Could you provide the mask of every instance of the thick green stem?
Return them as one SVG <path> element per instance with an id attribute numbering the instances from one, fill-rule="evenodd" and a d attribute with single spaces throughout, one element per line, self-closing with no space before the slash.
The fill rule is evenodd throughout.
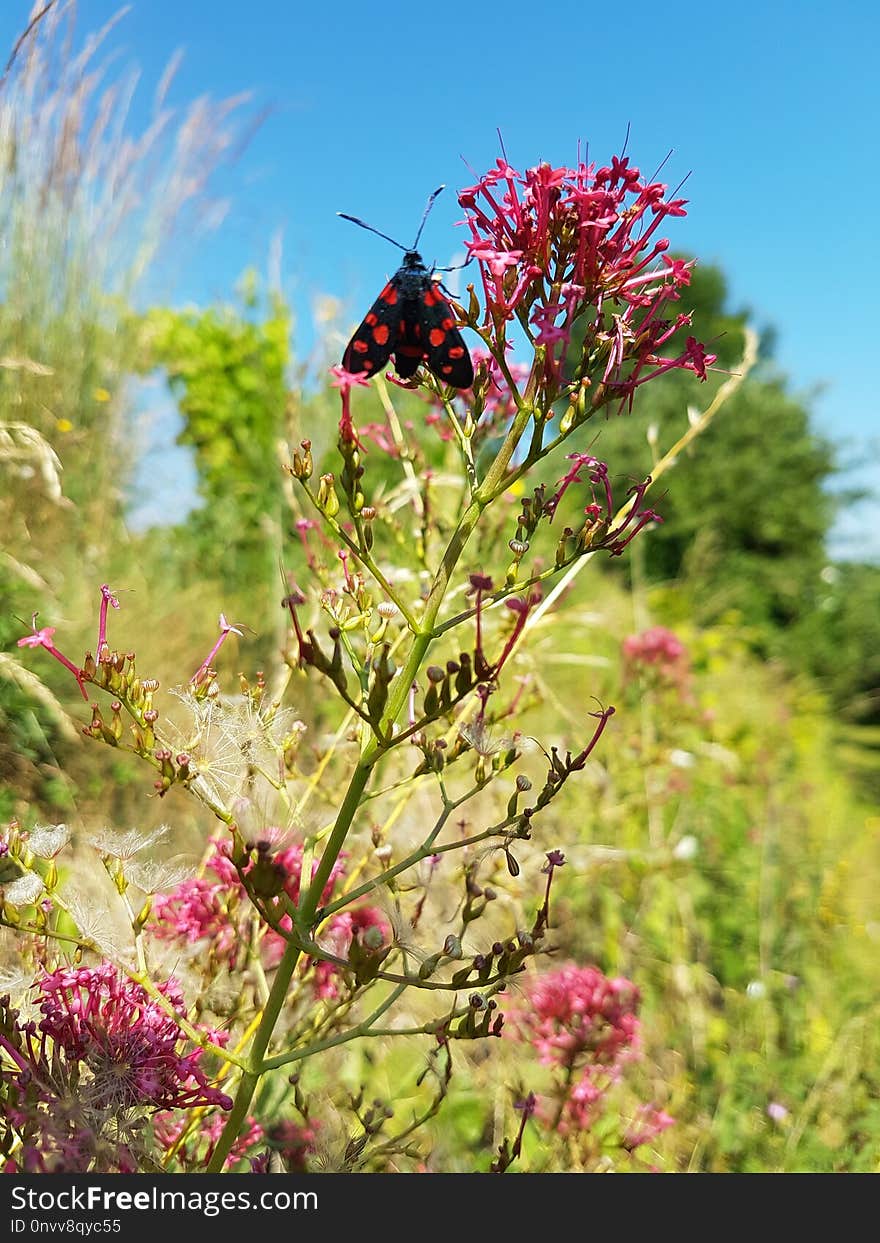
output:
<path id="1" fill-rule="evenodd" d="M 307 935 L 310 930 L 324 890 L 330 879 L 333 869 L 346 837 L 351 827 L 371 772 L 373 759 L 364 754 L 352 774 L 347 791 L 317 868 L 307 891 L 298 906 L 296 919 L 299 928 Z"/>
<path id="2" fill-rule="evenodd" d="M 291 978 L 301 952 L 298 945 L 289 942 L 276 972 L 269 997 L 249 1053 L 248 1068 L 242 1075 L 233 1106 L 207 1168 L 208 1173 L 222 1172 L 225 1160 L 242 1129 L 255 1091 L 264 1069 L 263 1058 L 287 995 Z"/>

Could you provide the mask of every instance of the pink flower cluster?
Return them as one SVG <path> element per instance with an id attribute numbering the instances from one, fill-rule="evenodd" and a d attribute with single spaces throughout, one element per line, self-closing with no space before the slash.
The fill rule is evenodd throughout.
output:
<path id="1" fill-rule="evenodd" d="M 585 1066 L 581 1072 L 579 1079 L 573 1081 L 564 1099 L 562 1110 L 555 1125 L 563 1134 L 571 1130 L 580 1131 L 588 1131 L 593 1125 L 600 1114 L 607 1090 L 619 1075 L 616 1068 L 610 1070 L 606 1067 L 598 1066 Z"/>
<path id="2" fill-rule="evenodd" d="M 307 1171 L 307 1157 L 315 1148 L 319 1124 L 310 1122 L 304 1125 L 284 1120 L 273 1124 L 266 1130 L 265 1137 L 268 1145 L 259 1156 L 251 1159 L 251 1173 L 268 1173 L 270 1151 L 277 1152 L 281 1157 L 287 1173 L 301 1173 Z"/>
<path id="3" fill-rule="evenodd" d="M 637 987 L 624 977 L 608 978 L 595 966 L 581 967 L 571 964 L 540 974 L 527 990 L 529 1006 L 516 1018 L 519 1030 L 537 1049 L 543 1063 L 568 1067 L 583 1059 L 606 1066 L 617 1065 L 625 1055 L 633 1053 L 638 1048 L 639 1024 L 637 1013 L 640 997 Z"/>
<path id="4" fill-rule="evenodd" d="M 631 677 L 636 674 L 650 672 L 666 683 L 682 687 L 686 681 L 689 670 L 689 661 L 686 648 L 673 632 L 662 626 L 656 626 L 635 635 L 628 636 L 621 644 L 626 676 Z"/>
<path id="5" fill-rule="evenodd" d="M 526 989 L 525 1003 L 512 1017 L 514 1035 L 533 1044 L 543 1064 L 554 1068 L 555 1089 L 547 1097 L 529 1097 L 534 1103 L 532 1111 L 544 1125 L 564 1135 L 590 1131 L 605 1109 L 608 1090 L 621 1080 L 624 1066 L 638 1056 L 640 1033 L 638 1013 L 640 994 L 634 983 L 622 977 L 609 978 L 596 967 L 568 964 L 539 975 Z M 675 1121 L 672 1117 L 652 1104 L 640 1105 L 620 1135 L 621 1146 L 630 1152 L 640 1146 L 651 1142 Z"/>
<path id="6" fill-rule="evenodd" d="M 480 265 L 489 322 L 497 325 L 516 315 L 535 344 L 546 346 L 548 373 L 555 374 L 566 355 L 575 325 L 584 339 L 584 356 L 601 369 L 601 385 L 627 401 L 640 384 L 675 367 L 690 370 L 703 379 L 714 358 L 692 336 L 674 357 L 664 357 L 663 347 L 691 319 L 684 314 L 667 317 L 667 305 L 679 300 L 679 289 L 689 283 L 691 265 L 667 256 L 669 240 L 658 235 L 665 218 L 685 216 L 685 199 L 667 197 L 667 185 L 647 179 L 625 158 L 614 157 L 609 167 L 579 161 L 574 168 L 539 165 L 522 174 L 502 159 L 472 186 L 458 194 L 471 236 L 465 246 Z"/>
<path id="7" fill-rule="evenodd" d="M 631 1150 L 645 1144 L 653 1142 L 656 1138 L 675 1123 L 675 1119 L 665 1111 L 648 1104 L 640 1106 L 624 1134 L 624 1145 Z"/>
<path id="8" fill-rule="evenodd" d="M 143 1119 L 148 1112 L 205 1108 L 229 1111 L 233 1101 L 210 1083 L 201 1066 L 202 1048 L 188 1046 L 173 1015 L 184 1016 L 185 1008 L 178 984 L 172 978 L 159 988 L 171 1011 L 106 961 L 95 967 L 65 967 L 44 974 L 34 985 L 42 1018 L 23 1021 L 6 996 L 0 999 L 0 1056 L 3 1062 L 3 1117 L 14 1154 L 3 1167 L 6 1172 L 51 1173 L 92 1171 L 137 1173 L 144 1142 Z M 201 1027 L 216 1045 L 225 1043 L 225 1036 Z"/>
<path id="9" fill-rule="evenodd" d="M 196 1126 L 192 1114 L 169 1113 L 158 1113 L 154 1118 L 153 1131 L 156 1141 L 163 1150 L 174 1150 L 175 1164 L 187 1169 L 204 1169 L 210 1160 L 225 1123 L 223 1115 L 217 1112 L 198 1117 Z M 228 1169 L 250 1154 L 250 1150 L 264 1138 L 264 1130 L 254 1118 L 249 1117 L 245 1128 L 235 1141 L 225 1162 Z"/>
<path id="10" fill-rule="evenodd" d="M 78 1063 L 90 1073 L 89 1095 L 92 1106 L 175 1108 L 214 1106 L 229 1110 L 233 1103 L 226 1094 L 212 1087 L 200 1066 L 202 1049 L 180 1052 L 181 1032 L 173 1017 L 137 983 L 127 978 L 112 964 L 105 962 L 96 967 L 61 968 L 42 977 L 37 984 L 42 1015 L 38 1028 L 43 1040 L 52 1041 L 54 1057 L 63 1057 L 68 1064 Z M 181 1018 L 187 1013 L 178 983 L 172 978 L 158 989 Z M 210 1032 L 212 1040 L 224 1039 Z"/>
<path id="11" fill-rule="evenodd" d="M 213 850 L 205 869 L 214 875 L 187 879 L 165 895 L 156 895 L 149 926 L 152 934 L 164 940 L 183 940 L 191 944 L 208 941 L 217 957 L 233 966 L 241 949 L 249 944 L 249 938 L 243 934 L 242 921 L 251 917 L 245 887 L 230 857 L 228 844 L 215 839 Z M 382 913 L 370 907 L 360 907 L 333 915 L 320 936 L 323 947 L 337 958 L 347 959 L 353 940 L 360 938 L 369 928 L 376 928 L 387 945 L 389 929 Z M 303 850 L 301 845 L 295 844 L 271 853 L 271 861 L 284 877 L 283 889 L 294 904 L 299 900 L 302 875 Z M 314 965 L 313 985 L 318 997 L 327 998 L 336 997 L 341 969 L 340 964 L 319 960 Z M 282 935 L 269 928 L 262 941 L 264 963 L 268 967 L 276 966 L 287 943 Z M 344 872 L 345 856 L 339 856 L 322 895 L 322 903 L 329 902 L 337 881 Z M 281 931 L 291 931 L 291 919 L 285 915 L 280 922 Z M 246 877 L 255 865 L 249 864 L 244 873 Z M 318 865 L 316 860 L 312 864 L 313 875 Z"/>
<path id="12" fill-rule="evenodd" d="M 533 1044 L 543 1064 L 556 1068 L 557 1085 L 551 1097 L 540 1098 L 536 1113 L 543 1124 L 564 1134 L 589 1131 L 603 1111 L 608 1090 L 620 1080 L 624 1065 L 639 1053 L 639 990 L 627 978 L 609 978 L 594 966 L 580 967 L 570 964 L 539 975 L 526 990 L 527 1004 L 513 1016 L 515 1035 Z M 621 1143 L 630 1150 L 661 1132 L 672 1120 L 650 1107 L 641 1107 L 629 1130 L 624 1133 Z"/>
<path id="13" fill-rule="evenodd" d="M 223 849 L 215 841 L 215 849 L 207 861 L 206 870 L 214 876 L 200 876 L 187 879 L 166 894 L 154 895 L 149 927 L 153 934 L 163 940 L 181 939 L 191 944 L 207 941 L 216 957 L 232 965 L 236 958 L 239 945 L 236 915 L 236 909 L 243 895 L 236 869 Z"/>

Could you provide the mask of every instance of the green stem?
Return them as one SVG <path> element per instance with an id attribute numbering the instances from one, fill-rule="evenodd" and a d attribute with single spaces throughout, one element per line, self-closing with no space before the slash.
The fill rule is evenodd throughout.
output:
<path id="1" fill-rule="evenodd" d="M 249 1107 L 260 1078 L 264 1071 L 263 1058 L 286 998 L 291 978 L 301 952 L 298 945 L 290 943 L 286 948 L 277 970 L 265 1009 L 254 1037 L 249 1056 L 247 1069 L 243 1072 L 233 1106 L 207 1168 L 208 1173 L 222 1172 L 224 1162 L 235 1140 L 243 1127 Z"/>
<path id="2" fill-rule="evenodd" d="M 509 817 L 500 823 L 469 837 L 439 846 L 434 844 L 448 817 L 465 799 L 460 799 L 446 809 L 428 839 L 398 864 L 349 892 L 335 902 L 322 909 L 321 914 L 322 919 L 327 918 L 378 888 L 386 884 L 397 875 L 429 857 L 465 848 L 504 834 L 505 830 L 517 822 L 519 816 Z"/>
<path id="3" fill-rule="evenodd" d="M 415 619 L 402 598 L 376 564 L 372 556 L 362 543 L 353 540 L 337 521 L 322 511 L 317 502 L 317 497 L 305 481 L 301 481 L 301 485 L 315 510 L 319 513 L 336 538 L 346 545 L 356 558 L 362 562 L 379 585 L 398 609 L 410 629 L 414 632 L 418 629 Z"/>
<path id="4" fill-rule="evenodd" d="M 407 988 L 408 984 L 402 983 L 397 986 L 372 1014 L 351 1029 L 295 1050 L 290 1050 L 266 1061 L 263 1068 L 267 1070 L 275 1069 L 358 1038 L 372 1035 L 371 1024 L 389 1009 Z"/>
<path id="5" fill-rule="evenodd" d="M 296 923 L 301 933 L 308 936 L 315 919 L 320 900 L 351 827 L 375 763 L 392 743 L 379 741 L 391 738 L 392 728 L 408 698 L 409 690 L 434 639 L 434 628 L 450 579 L 484 509 L 493 501 L 532 413 L 529 405 L 520 406 L 500 450 L 453 534 L 431 588 L 404 667 L 393 681 L 378 732 L 380 738 L 372 737 L 365 744 L 312 881 L 297 910 Z M 262 1060 L 282 1010 L 301 950 L 299 944 L 289 942 L 277 969 L 269 997 L 251 1046 L 247 1068 L 243 1072 L 233 1106 L 206 1171 L 219 1173 L 244 1123 L 260 1077 L 273 1065 Z M 381 574 L 377 580 L 396 598 Z M 403 616 L 413 625 L 409 612 L 402 607 Z M 289 1061 L 305 1054 L 281 1055 Z M 332 1037 L 326 1047 L 342 1042 Z M 319 1047 L 312 1045 L 309 1052 L 317 1052 Z"/>
<path id="6" fill-rule="evenodd" d="M 365 753 L 354 770 L 347 791 L 319 863 L 308 889 L 297 909 L 297 925 L 304 933 L 308 933 L 314 921 L 321 896 L 330 878 L 334 866 L 353 821 L 371 772 L 374 760 Z M 371 752 L 376 745 L 372 740 L 366 749 Z"/>

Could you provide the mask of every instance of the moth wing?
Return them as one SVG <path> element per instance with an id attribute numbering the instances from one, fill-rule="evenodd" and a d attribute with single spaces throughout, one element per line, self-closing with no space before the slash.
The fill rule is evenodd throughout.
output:
<path id="1" fill-rule="evenodd" d="M 436 281 L 431 280 L 422 294 L 422 345 L 426 364 L 440 381 L 460 389 L 470 388 L 473 384 L 474 374 L 471 357 L 463 338 L 455 323 L 455 313 Z"/>
<path id="2" fill-rule="evenodd" d="M 343 354 L 342 367 L 351 374 L 373 375 L 386 365 L 398 342 L 399 314 L 399 290 L 394 276 L 388 282 L 351 338 Z"/>

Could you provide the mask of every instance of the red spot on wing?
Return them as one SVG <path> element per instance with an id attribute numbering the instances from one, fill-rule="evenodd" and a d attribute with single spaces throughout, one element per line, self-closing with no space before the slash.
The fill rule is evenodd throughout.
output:
<path id="1" fill-rule="evenodd" d="M 452 329 L 455 325 L 453 318 L 448 316 L 441 321 L 441 325 L 444 329 L 448 330 Z"/>
<path id="2" fill-rule="evenodd" d="M 395 305 L 398 300 L 398 293 L 393 283 L 389 282 L 379 295 L 380 300 L 391 306 Z"/>
<path id="3" fill-rule="evenodd" d="M 389 330 L 387 325 L 383 324 L 373 328 L 372 335 L 374 341 L 380 345 L 385 345 L 389 338 Z"/>
<path id="4" fill-rule="evenodd" d="M 366 316 L 364 322 L 368 325 L 373 326 L 378 322 L 378 318 L 376 314 L 371 311 Z"/>
<path id="5" fill-rule="evenodd" d="M 441 367 L 441 370 L 444 375 L 452 374 L 451 373 L 453 369 L 451 365 L 447 364 Z"/>
<path id="6" fill-rule="evenodd" d="M 355 339 L 352 343 L 352 347 L 358 354 L 364 354 L 368 352 L 369 346 L 367 342 L 361 339 Z"/>
<path id="7" fill-rule="evenodd" d="M 429 338 L 430 344 L 434 347 L 439 347 L 445 339 L 447 334 L 442 328 L 434 328 L 430 330 Z"/>
<path id="8" fill-rule="evenodd" d="M 423 293 L 423 301 L 426 306 L 431 307 L 437 305 L 443 301 L 442 296 L 439 291 L 430 287 Z"/>
<path id="9" fill-rule="evenodd" d="M 462 358 L 465 352 L 464 347 L 458 346 L 453 346 L 448 351 L 449 358 L 457 359 Z"/>

